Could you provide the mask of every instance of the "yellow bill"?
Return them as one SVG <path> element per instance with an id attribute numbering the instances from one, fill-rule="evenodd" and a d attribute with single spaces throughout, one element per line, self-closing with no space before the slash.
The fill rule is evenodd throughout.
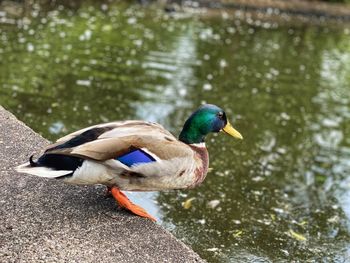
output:
<path id="1" fill-rule="evenodd" d="M 233 128 L 231 124 L 228 121 L 226 125 L 222 130 L 224 131 L 224 132 L 230 135 L 235 138 L 239 139 L 243 139 L 243 137 L 237 130 Z"/>

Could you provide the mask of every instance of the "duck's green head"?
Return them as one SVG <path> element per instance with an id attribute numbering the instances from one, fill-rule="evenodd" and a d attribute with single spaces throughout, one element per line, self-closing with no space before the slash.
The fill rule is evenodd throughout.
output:
<path id="1" fill-rule="evenodd" d="M 187 119 L 181 132 L 179 138 L 179 140 L 187 144 L 192 144 L 204 142 L 205 136 L 212 132 L 216 133 L 222 131 L 234 137 L 239 139 L 243 139 L 242 135 L 238 131 L 233 128 L 227 119 L 225 112 L 220 108 L 215 105 L 209 104 L 205 104 L 198 109 Z"/>

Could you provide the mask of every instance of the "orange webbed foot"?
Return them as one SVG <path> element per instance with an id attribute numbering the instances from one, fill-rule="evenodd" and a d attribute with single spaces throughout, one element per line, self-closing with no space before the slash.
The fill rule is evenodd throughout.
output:
<path id="1" fill-rule="evenodd" d="M 111 193 L 120 206 L 139 216 L 150 219 L 151 220 L 155 222 L 157 221 L 155 218 L 150 215 L 141 207 L 137 205 L 132 203 L 125 194 L 120 191 L 117 187 L 112 187 L 110 190 Z"/>

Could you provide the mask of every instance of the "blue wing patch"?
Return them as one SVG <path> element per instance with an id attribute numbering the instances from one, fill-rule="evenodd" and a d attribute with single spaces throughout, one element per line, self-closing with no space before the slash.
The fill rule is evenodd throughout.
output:
<path id="1" fill-rule="evenodd" d="M 121 156 L 117 157 L 116 160 L 120 161 L 120 162 L 129 167 L 130 167 L 133 165 L 143 163 L 155 162 L 156 161 L 152 156 L 145 152 L 140 149 L 135 149 L 137 150 L 133 150 L 130 152 Z"/>

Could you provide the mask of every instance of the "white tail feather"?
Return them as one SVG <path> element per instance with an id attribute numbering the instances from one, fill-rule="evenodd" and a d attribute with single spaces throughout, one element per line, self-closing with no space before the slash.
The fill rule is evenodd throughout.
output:
<path id="1" fill-rule="evenodd" d="M 69 174 L 73 172 L 72 170 L 53 170 L 49 168 L 45 167 L 32 167 L 29 162 L 26 163 L 16 167 L 16 171 L 20 173 L 24 173 L 33 175 L 41 177 L 52 178 L 54 178 L 62 176 Z"/>

